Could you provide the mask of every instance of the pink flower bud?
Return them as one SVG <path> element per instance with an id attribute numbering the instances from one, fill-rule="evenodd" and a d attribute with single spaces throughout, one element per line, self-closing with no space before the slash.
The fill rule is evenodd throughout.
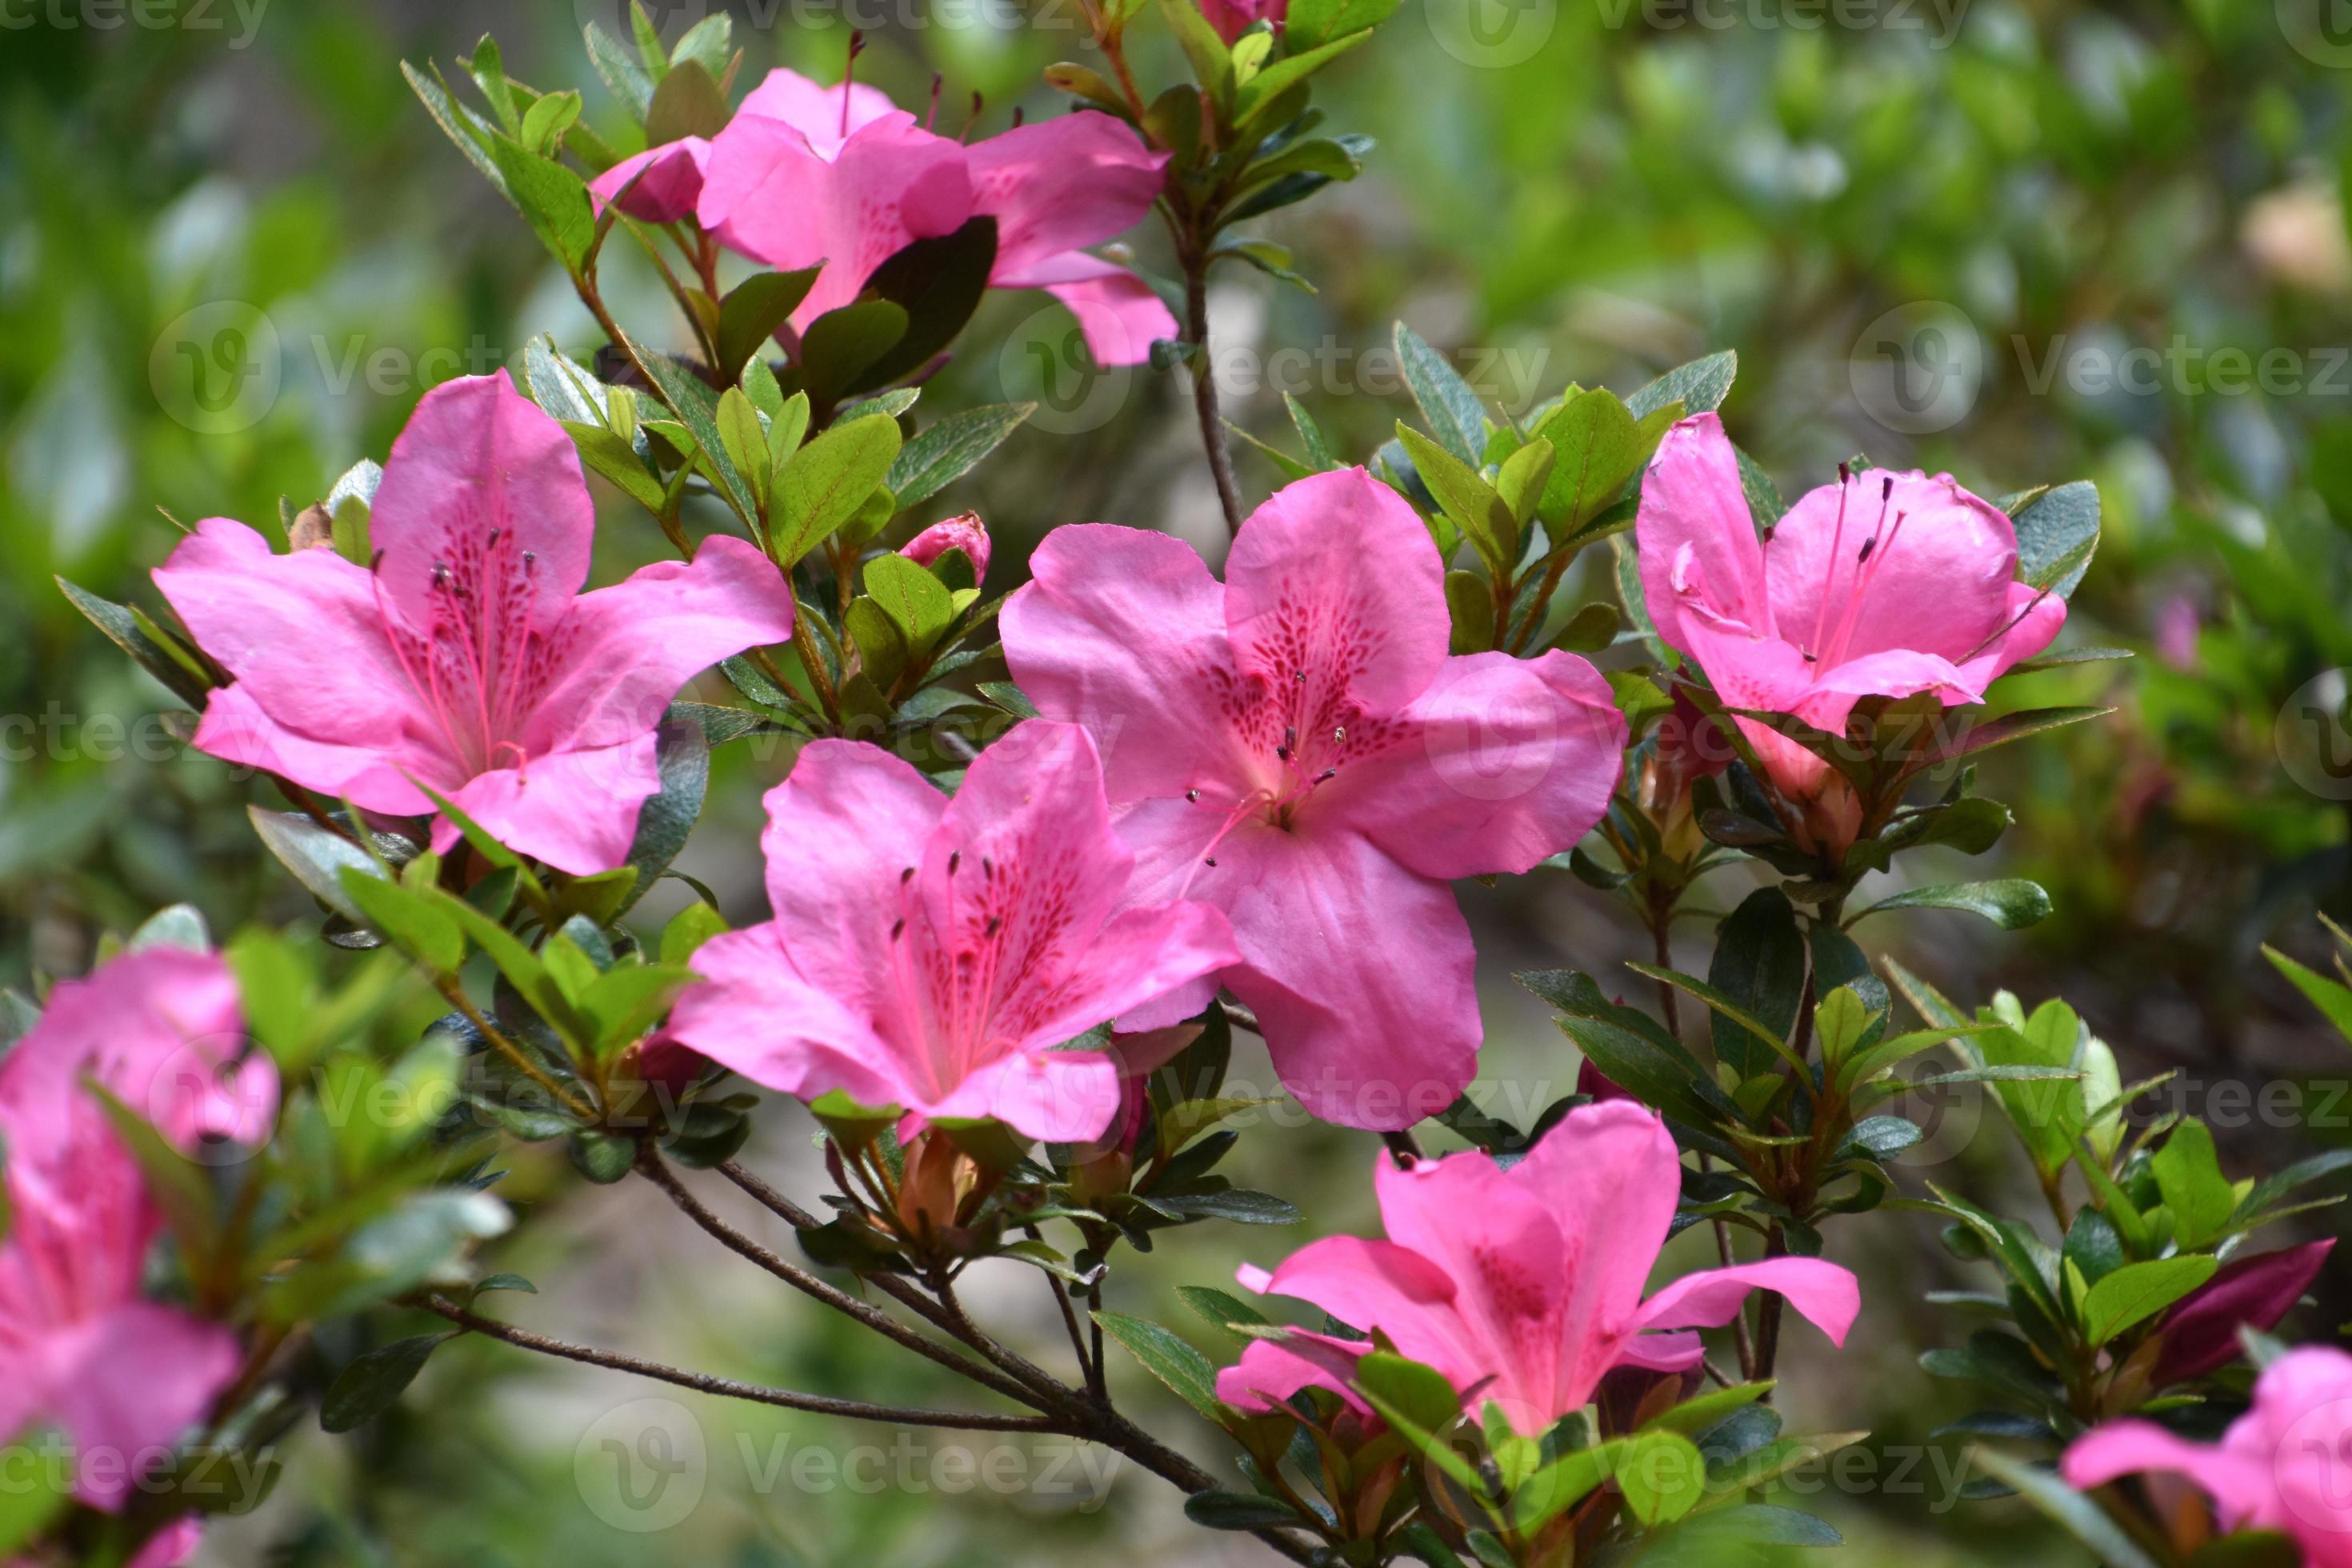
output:
<path id="1" fill-rule="evenodd" d="M 985 577 L 992 544 L 986 529 L 977 513 L 967 513 L 937 523 L 920 532 L 901 550 L 900 553 L 927 568 L 950 549 L 961 551 L 971 563 L 975 581 Z"/>

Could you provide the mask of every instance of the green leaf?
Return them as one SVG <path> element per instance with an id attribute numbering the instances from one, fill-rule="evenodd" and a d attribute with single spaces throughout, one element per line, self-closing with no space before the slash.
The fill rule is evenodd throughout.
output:
<path id="1" fill-rule="evenodd" d="M 2265 943 L 2262 950 L 2265 957 L 2311 1002 L 2321 1010 L 2330 1023 L 2348 1042 L 2352 1042 L 2352 988 L 2320 974 Z"/>
<path id="2" fill-rule="evenodd" d="M 919 655 L 927 652 L 953 622 L 955 612 L 951 593 L 928 570 L 902 554 L 884 553 L 866 562 L 864 573 L 866 590 L 889 617 L 910 650 Z"/>
<path id="3" fill-rule="evenodd" d="M 901 448 L 901 436 L 895 419 L 870 416 L 834 426 L 803 446 L 787 461 L 778 479 L 772 511 L 772 547 L 775 560 L 789 570 L 820 542 L 856 515 L 885 480 Z"/>
<path id="4" fill-rule="evenodd" d="M 580 118 L 582 99 L 578 91 L 566 91 L 546 94 L 534 102 L 522 119 L 519 136 L 525 146 L 534 151 L 545 152 Z"/>
<path id="5" fill-rule="evenodd" d="M 1461 1415 L 1461 1400 L 1443 1373 L 1427 1365 L 1391 1352 L 1374 1351 L 1360 1360 L 1355 1379 L 1356 1386 L 1378 1404 L 1392 1411 L 1423 1433 L 1433 1436 L 1442 1432 Z"/>
<path id="6" fill-rule="evenodd" d="M 1106 1310 L 1092 1312 L 1092 1320 L 1163 1383 L 1206 1418 L 1217 1420 L 1217 1399 L 1214 1392 L 1215 1368 L 1195 1349 L 1166 1328 L 1139 1318 Z"/>
<path id="7" fill-rule="evenodd" d="M 454 99 L 439 77 L 437 66 L 430 78 L 404 61 L 400 68 L 404 79 L 446 136 L 502 195 L 513 200 L 504 175 L 486 147 L 495 138 L 495 132 L 472 110 Z"/>
<path id="8" fill-rule="evenodd" d="M 190 706 L 201 710 L 206 705 L 212 682 L 185 650 L 158 640 L 130 608 L 104 600 L 60 576 L 53 579 L 69 602 L 142 668 Z"/>
<path id="9" fill-rule="evenodd" d="M 1238 1347 L 1245 1347 L 1255 1336 L 1234 1331 L 1234 1326 L 1270 1327 L 1270 1321 L 1255 1308 L 1223 1290 L 1207 1287 L 1178 1286 L 1175 1292 L 1187 1307 Z"/>
<path id="10" fill-rule="evenodd" d="M 454 973 L 465 958 L 465 937 L 445 910 L 425 895 L 380 875 L 373 868 L 347 867 L 339 874 L 344 898 L 358 909 L 362 919 L 428 971 L 442 975 Z"/>
<path id="11" fill-rule="evenodd" d="M 1234 100 L 1234 66 L 1229 49 L 1192 0 L 1159 0 L 1160 13 L 1173 32 L 1197 79 L 1220 107 L 1230 107 Z"/>
<path id="12" fill-rule="evenodd" d="M 1575 394 L 1544 422 L 1536 434 L 1550 442 L 1559 454 L 1538 510 L 1554 548 L 1562 548 L 1614 501 L 1656 446 L 1657 435 L 1645 435 L 1623 403 L 1603 388 Z"/>
<path id="13" fill-rule="evenodd" d="M 1970 1464 L 2011 1489 L 2093 1552 L 2105 1568 L 2158 1568 L 2158 1564 L 2091 1500 L 2070 1488 L 2046 1468 L 2022 1462 L 1990 1449 L 1972 1447 L 1967 1451 Z"/>
<path id="14" fill-rule="evenodd" d="M 1484 458 L 1488 424 L 1482 402 L 1450 363 L 1408 326 L 1399 321 L 1393 328 L 1393 342 L 1406 384 L 1436 440 L 1445 452 L 1475 474 Z"/>
<path id="15" fill-rule="evenodd" d="M 2061 727 L 2105 717 L 2116 710 L 2111 708 L 2085 707 L 2063 707 L 2017 712 L 1972 726 L 1956 739 L 1938 747 L 1917 765 L 1922 770 L 1966 756 L 1969 756 Z"/>
<path id="16" fill-rule="evenodd" d="M 1236 124 L 1244 127 L 1284 100 L 1281 95 L 1339 57 L 1368 41 L 1371 32 L 1366 28 L 1298 52 L 1291 52 L 1249 79 L 1234 95 Z"/>
<path id="17" fill-rule="evenodd" d="M 720 302 L 717 341 L 720 372 L 730 383 L 739 380 L 745 367 L 803 300 L 821 268 L 811 268 L 789 272 L 758 272 L 729 291 Z"/>
<path id="18" fill-rule="evenodd" d="M 2150 1170 L 2173 1219 L 2175 1238 L 2183 1250 L 2195 1250 L 2210 1245 L 2226 1234 L 2238 1205 L 2234 1188 L 2221 1170 L 2212 1135 L 2202 1122 L 2191 1117 L 2176 1124 L 2161 1147 L 2150 1157 Z"/>
<path id="19" fill-rule="evenodd" d="M 1302 1216 L 1296 1206 L 1274 1194 L 1249 1189 L 1234 1188 L 1217 1192 L 1168 1195 L 1153 1194 L 1154 1205 L 1191 1217 L 1213 1218 L 1252 1225 L 1283 1225 L 1297 1223 Z"/>
<path id="20" fill-rule="evenodd" d="M 938 421 L 906 442 L 890 466 L 885 481 L 902 510 L 919 504 L 974 468 L 1035 411 L 1036 404 L 1024 402 L 985 405 L 958 412 Z"/>
<path id="21" fill-rule="evenodd" d="M 1717 410 L 1736 378 L 1738 363 L 1736 352 L 1723 351 L 1675 368 L 1626 399 L 1626 405 L 1637 418 L 1643 418 L 1672 403 L 1681 402 L 1687 416 Z"/>
<path id="22" fill-rule="evenodd" d="M 1385 20 L 1397 10 L 1402 0 L 1297 0 L 1287 12 L 1283 32 L 1286 47 L 1294 50 L 1315 48 L 1333 40 L 1369 29 Z"/>
<path id="23" fill-rule="evenodd" d="M 1776 888 L 1762 888 L 1749 894 L 1720 926 L 1708 973 L 1708 984 L 1749 1017 L 1745 1022 L 1718 1011 L 1711 1025 L 1715 1054 L 1746 1079 L 1773 1069 L 1775 1055 L 1771 1042 L 1785 1042 L 1794 1027 L 1804 984 L 1807 950 L 1788 898 Z"/>
<path id="24" fill-rule="evenodd" d="M 751 489 L 728 456 L 716 422 L 717 395 L 706 383 L 667 356 L 624 344 L 654 382 L 664 402 L 677 415 L 709 467 L 722 495 L 748 523 L 760 514 Z"/>
<path id="25" fill-rule="evenodd" d="M 203 1166 L 169 1142 L 148 1120 L 93 1078 L 85 1080 L 84 1087 L 98 1101 L 118 1140 L 138 1165 L 147 1189 L 187 1257 L 194 1261 L 211 1258 L 218 1247 L 221 1231 L 215 1192 Z"/>
<path id="26" fill-rule="evenodd" d="M 950 234 L 914 241 L 883 261 L 865 282 L 865 296 L 896 304 L 905 314 L 898 335 L 860 370 L 847 376 L 842 384 L 845 393 L 867 391 L 916 373 L 948 345 L 970 319 L 985 290 L 997 253 L 998 229 L 994 216 L 976 216 Z"/>
<path id="27" fill-rule="evenodd" d="M 647 144 L 655 148 L 689 137 L 713 138 L 728 123 L 733 110 L 713 74 L 700 61 L 690 59 L 673 66 L 655 88 L 645 116 Z"/>
<path id="28" fill-rule="evenodd" d="M 1507 580 L 1517 557 L 1517 522 L 1498 493 L 1471 467 L 1412 427 L 1398 422 L 1396 433 L 1422 480 L 1444 513 L 1475 545 L 1489 574 L 1497 581 Z"/>
<path id="29" fill-rule="evenodd" d="M 1244 1531 L 1307 1522 L 1298 1511 L 1279 1499 L 1220 1490 L 1207 1490 L 1188 1495 L 1183 1505 L 1186 1516 L 1195 1523 L 1215 1530 Z"/>
<path id="30" fill-rule="evenodd" d="M 614 94 L 641 123 L 649 110 L 655 81 L 639 60 L 609 34 L 592 21 L 584 25 L 583 35 L 590 61 Z"/>
<path id="31" fill-rule="evenodd" d="M 434 1350 L 456 1335 L 455 1331 L 403 1338 L 368 1352 L 352 1361 L 331 1384 L 320 1405 L 320 1428 L 332 1435 L 352 1431 L 389 1409 L 420 1373 Z"/>
<path id="32" fill-rule="evenodd" d="M 1932 909 L 1961 910 L 1979 915 L 2005 930 L 2016 930 L 2037 923 L 2052 911 L 2050 895 L 2038 883 L 2017 878 L 1970 883 L 1912 889 L 1893 895 L 1861 910 L 1847 921 L 1849 926 L 1872 914 L 1896 909 Z"/>
<path id="33" fill-rule="evenodd" d="M 2204 1285 L 2219 1268 L 2218 1261 L 2210 1256 L 2186 1255 L 2121 1266 L 2092 1283 L 2082 1307 L 2082 1319 L 2087 1343 L 2100 1346 Z"/>
<path id="34" fill-rule="evenodd" d="M 544 244 L 576 276 L 582 271 L 596 234 L 596 222 L 585 184 L 568 167 L 512 142 L 499 138 L 491 142 L 487 152 L 503 178 L 507 195 Z"/>
<path id="35" fill-rule="evenodd" d="M 2101 522 L 2101 498 L 2095 484 L 2079 480 L 2047 490 L 2013 518 L 2021 580 L 2038 589 L 2047 589 L 2061 599 L 2069 598 L 2084 576 L 2099 540 Z"/>
<path id="36" fill-rule="evenodd" d="M 1648 1430 L 1633 1438 L 1614 1467 L 1614 1477 L 1633 1516 L 1652 1528 L 1671 1522 L 1691 1510 L 1707 1489 L 1706 1463 L 1689 1438 L 1670 1430 Z"/>

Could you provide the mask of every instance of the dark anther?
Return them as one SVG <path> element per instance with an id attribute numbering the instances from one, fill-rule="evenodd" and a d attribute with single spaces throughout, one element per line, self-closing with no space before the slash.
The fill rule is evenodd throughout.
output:
<path id="1" fill-rule="evenodd" d="M 1189 803 L 1195 803 L 1199 802 L 1201 791 L 1197 788 L 1190 788 L 1185 793 L 1185 797 Z"/>

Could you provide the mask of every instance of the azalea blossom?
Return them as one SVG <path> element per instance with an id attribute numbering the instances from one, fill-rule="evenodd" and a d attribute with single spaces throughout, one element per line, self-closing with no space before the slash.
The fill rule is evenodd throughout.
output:
<path id="1" fill-rule="evenodd" d="M 683 140 L 624 162 L 595 181 L 591 191 L 642 217 L 683 216 L 688 189 L 698 223 L 727 246 L 780 270 L 825 267 L 790 320 L 795 330 L 857 298 L 877 266 L 915 240 L 951 234 L 976 215 L 996 219 L 998 246 L 990 287 L 1045 289 L 1076 313 L 1097 363 L 1140 363 L 1153 341 L 1179 334 L 1172 314 L 1150 286 L 1126 268 L 1085 250 L 1130 228 L 1149 213 L 1160 189 L 1168 154 L 1149 150 L 1130 127 L 1097 110 L 1074 112 L 968 143 L 937 134 L 873 88 L 850 82 L 829 89 L 781 68 L 772 72 L 707 145 Z"/>
<path id="2" fill-rule="evenodd" d="M 1937 693 L 1947 705 L 1980 702 L 1991 680 L 2049 645 L 2066 618 L 2064 600 L 2017 580 L 2016 534 L 2009 518 L 1944 475 L 1869 469 L 1808 493 L 1759 538 L 1739 478 L 1737 457 L 1715 414 L 1681 420 L 1664 437 L 1643 481 L 1636 528 L 1643 598 L 1661 639 L 1696 660 L 1727 707 L 1790 714 L 1835 736 L 1860 699 Z M 1776 784 L 1793 800 L 1819 802 L 1827 837 L 1853 830 L 1852 795 L 1821 758 L 1760 723 L 1738 721 Z"/>
<path id="3" fill-rule="evenodd" d="M 1470 932 L 1447 882 L 1458 877 L 1524 870 L 1575 844 L 1604 811 L 1619 773 L 1627 730 L 1601 676 L 1583 659 L 1556 651 L 1528 661 L 1493 652 L 1450 658 L 1442 563 L 1423 524 L 1395 493 L 1357 468 L 1296 481 L 1258 508 L 1234 539 L 1222 587 L 1190 545 L 1159 533 L 1106 525 L 1062 527 L 1048 536 L 1002 616 L 1006 657 L 1017 684 L 1045 716 L 1084 723 L 1102 748 L 1119 832 L 1136 849 L 1148 897 L 1204 899 L 1231 917 L 1242 960 L 1217 978 L 1256 1012 L 1282 1080 L 1315 1115 L 1350 1126 L 1402 1129 L 1448 1105 L 1469 1080 L 1481 1038 Z M 1206 1004 L 1206 984 L 1122 1024 L 1150 1028 Z"/>
<path id="4" fill-rule="evenodd" d="M 5 1138 L 10 1226 L 0 1249 L 0 1442 L 43 1425 L 59 1428 L 73 1447 L 77 1497 L 110 1512 L 122 1508 L 142 1470 L 206 1414 L 240 1366 L 239 1342 L 230 1329 L 142 1296 L 145 1260 L 164 1223 L 138 1164 L 88 1085 L 93 1081 L 185 1152 L 207 1135 L 253 1142 L 266 1135 L 275 1115 L 277 1078 L 266 1058 L 244 1055 L 236 985 L 218 957 L 159 947 L 121 955 L 86 980 L 58 985 L 40 1020 L 0 1062 L 0 1138 Z M 170 1563 L 191 1543 L 182 1530 L 151 1560 Z"/>
<path id="5" fill-rule="evenodd" d="M 961 551 L 971 563 L 975 582 L 984 579 L 991 554 L 991 537 L 977 513 L 965 513 L 941 521 L 926 528 L 900 550 L 900 553 L 922 565 L 929 566 L 949 550 Z"/>
<path id="6" fill-rule="evenodd" d="M 2135 1473 L 2180 1476 L 2212 1500 L 2222 1529 L 2284 1532 L 2303 1548 L 2306 1568 L 2352 1568 L 2352 1494 L 2344 1484 L 2344 1468 L 2352 1451 L 2352 1356 L 2332 1347 L 2310 1346 L 2288 1352 L 2263 1370 L 2254 1384 L 2252 1407 L 2231 1424 L 2217 1446 L 2191 1442 L 2147 1420 L 2129 1419 L 2102 1425 L 2077 1439 L 2064 1455 L 2061 1468 L 2066 1481 L 2080 1489 L 2097 1487 Z"/>
<path id="7" fill-rule="evenodd" d="M 1697 1365 L 1704 1350 L 1695 1328 L 1729 1323 L 1750 1291 L 1771 1289 L 1841 1346 L 1859 1310 L 1859 1284 L 1846 1269 L 1814 1258 L 1783 1258 L 1692 1273 L 1643 1296 L 1673 1222 L 1682 1172 L 1676 1146 L 1659 1118 L 1642 1105 L 1621 1100 L 1575 1109 L 1508 1169 L 1475 1149 L 1402 1168 L 1384 1152 L 1374 1172 L 1386 1240 L 1331 1237 L 1310 1244 L 1271 1272 L 1245 1266 L 1238 1278 L 1249 1289 L 1304 1299 L 1360 1331 L 1383 1333 L 1403 1356 L 1433 1365 L 1463 1394 L 1499 1404 L 1516 1430 L 1534 1435 L 1588 1403 L 1610 1369 L 1622 1364 L 1677 1373 Z M 1219 1398 L 1243 1408 L 1262 1408 L 1308 1384 L 1345 1390 L 1345 1371 L 1373 1345 L 1322 1334 L 1254 1342 L 1218 1379 Z"/>
<path id="8" fill-rule="evenodd" d="M 767 796 L 766 860 L 773 921 L 710 940 L 692 962 L 706 982 L 688 990 L 671 1018 L 668 1037 L 772 1089 L 813 1100 L 837 1089 L 868 1106 L 897 1105 L 928 1118 L 993 1117 L 1031 1137 L 1070 1142 L 1102 1135 L 1120 1107 L 1119 1066 L 1103 1050 L 1055 1049 L 1104 1022 L 1233 963 L 1234 950 L 1224 917 L 1198 901 L 1124 902 L 1134 858 L 1112 833 L 1096 747 L 1081 729 L 1034 721 L 1017 725 L 974 761 L 951 801 L 908 763 L 869 745 L 824 739 L 803 748 L 791 774 Z"/>
<path id="9" fill-rule="evenodd" d="M 641 803 L 659 790 L 655 731 L 668 701 L 691 676 L 730 655 L 790 637 L 793 598 L 781 574 L 752 544 L 724 535 L 704 541 L 693 563 L 650 564 L 618 584 L 583 595 L 593 533 L 593 510 L 572 442 L 558 423 L 517 393 L 504 372 L 452 381 L 427 393 L 394 447 L 372 508 L 373 568 L 319 549 L 276 555 L 257 532 L 226 518 L 205 521 L 154 577 L 204 650 L 236 678 L 213 693 L 194 740 L 198 748 L 387 816 L 423 816 L 436 808 L 421 785 L 438 792 L 512 848 L 576 875 L 611 870 L 626 861 Z M 446 818 L 434 826 L 433 847 L 446 851 L 458 830 Z"/>

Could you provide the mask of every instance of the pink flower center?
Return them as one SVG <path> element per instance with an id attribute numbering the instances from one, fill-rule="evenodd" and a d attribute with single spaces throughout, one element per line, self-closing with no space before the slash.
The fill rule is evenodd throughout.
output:
<path id="1" fill-rule="evenodd" d="M 908 1037 L 923 1045 L 934 1094 L 944 1095 L 974 1071 L 1001 1058 L 1028 1033 L 1028 1023 L 1050 1011 L 1072 976 L 1072 966 L 1060 961 L 1073 928 L 1074 868 L 1057 862 L 1041 868 L 957 853 L 948 857 L 949 907 L 943 931 L 929 920 L 917 870 L 910 866 L 900 874 L 898 911 L 890 932 Z"/>
<path id="2" fill-rule="evenodd" d="M 1825 563 L 1815 619 L 1809 639 L 1799 644 L 1807 662 L 1822 669 L 1844 663 L 1866 599 L 1899 541 L 1907 513 L 1893 512 L 1891 528 L 1888 521 L 1895 480 L 1890 477 L 1883 480 L 1880 510 L 1870 535 L 1859 545 L 1853 576 L 1833 618 L 1832 600 L 1843 548 L 1853 477 L 1842 464 L 1838 514 Z M 1763 567 L 1768 604 L 1770 556 L 1776 531 L 1769 526 L 1763 533 Z"/>
<path id="3" fill-rule="evenodd" d="M 447 555 L 435 562 L 430 577 L 428 626 L 415 628 L 381 591 L 382 552 L 378 552 L 377 600 L 390 642 L 420 703 L 434 719 L 452 769 L 447 785 L 501 768 L 525 769 L 530 758 L 525 734 L 529 720 L 561 668 L 572 638 L 564 624 L 543 629 L 532 624 L 540 590 L 537 558 L 511 530 L 493 526 L 485 532 L 461 527 L 449 530 Z"/>

